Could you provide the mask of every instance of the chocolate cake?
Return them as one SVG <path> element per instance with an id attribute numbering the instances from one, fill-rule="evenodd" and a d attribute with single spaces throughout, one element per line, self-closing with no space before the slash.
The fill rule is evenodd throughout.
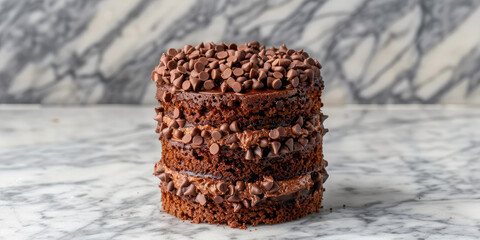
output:
<path id="1" fill-rule="evenodd" d="M 279 48 L 267 48 L 256 41 L 240 45 L 220 43 L 201 43 L 194 47 L 187 44 L 183 49 L 169 49 L 161 58 L 151 75 L 157 86 L 156 97 L 161 106 L 156 108 L 157 133 L 162 144 L 162 158 L 155 165 L 154 174 L 160 178 L 161 200 L 165 211 L 180 218 L 197 223 L 202 222 L 222 224 L 243 228 L 247 225 L 272 224 L 293 220 L 319 210 L 324 189 L 323 184 L 328 176 L 325 170 L 327 163 L 322 156 L 322 140 L 326 130 L 322 125 L 327 116 L 322 114 L 321 92 L 324 86 L 320 73 L 321 65 L 302 50 L 296 51 L 283 45 Z"/>

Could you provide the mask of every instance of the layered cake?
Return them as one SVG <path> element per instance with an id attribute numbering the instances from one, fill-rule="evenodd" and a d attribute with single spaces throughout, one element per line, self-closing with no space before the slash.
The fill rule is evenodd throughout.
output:
<path id="1" fill-rule="evenodd" d="M 201 43 L 196 46 L 187 45 L 182 49 L 170 49 L 162 55 L 151 76 L 157 87 L 156 97 L 161 106 L 156 108 L 157 133 L 162 144 L 162 159 L 155 164 L 154 174 L 160 178 L 161 200 L 165 211 L 182 219 L 197 223 L 202 222 L 215 223 L 244 228 L 248 225 L 273 224 L 297 219 L 320 209 L 324 183 L 328 176 L 325 170 L 327 163 L 322 156 L 322 139 L 327 130 L 322 126 L 326 116 L 321 113 L 321 93 L 324 85 L 320 74 L 321 64 L 302 50 L 296 51 L 283 45 L 279 48 L 267 48 L 255 41 L 241 45 L 220 43 Z"/>

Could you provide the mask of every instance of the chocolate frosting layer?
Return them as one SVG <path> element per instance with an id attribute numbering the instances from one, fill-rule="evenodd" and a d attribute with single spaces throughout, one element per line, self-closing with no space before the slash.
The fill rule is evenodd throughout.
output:
<path id="1" fill-rule="evenodd" d="M 265 175 L 261 181 L 249 182 L 237 181 L 235 184 L 221 180 L 214 179 L 207 176 L 199 176 L 192 173 L 179 172 L 168 168 L 159 162 L 156 166 L 155 173 L 162 181 L 164 186 L 170 191 L 177 189 L 177 195 L 188 195 L 197 196 L 201 193 L 203 197 L 208 196 L 213 199 L 220 197 L 224 200 L 234 203 L 249 200 L 254 205 L 260 201 L 270 198 L 274 198 L 281 199 L 281 197 L 291 195 L 306 190 L 320 190 L 328 177 L 325 168 L 321 168 L 301 176 L 286 180 L 276 181 L 271 177 Z"/>

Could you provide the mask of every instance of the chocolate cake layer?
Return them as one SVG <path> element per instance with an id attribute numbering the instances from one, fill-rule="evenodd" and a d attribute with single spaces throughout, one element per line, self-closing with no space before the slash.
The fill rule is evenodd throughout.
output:
<path id="1" fill-rule="evenodd" d="M 247 225 L 255 226 L 261 224 L 273 224 L 285 222 L 297 219 L 311 213 L 318 212 L 321 207 L 321 203 L 323 192 L 322 190 L 317 190 L 310 194 L 298 196 L 289 200 L 266 200 L 264 204 L 259 205 L 252 207 L 245 207 L 242 203 L 230 204 L 225 202 L 217 203 L 212 200 L 206 200 L 203 205 L 196 201 L 192 201 L 192 198 L 181 197 L 176 195 L 172 192 L 162 190 L 162 194 L 161 198 L 163 207 L 166 212 L 184 220 L 190 220 L 194 223 L 206 222 L 212 224 L 226 224 L 233 228 L 240 228 L 245 229 Z"/>
<path id="2" fill-rule="evenodd" d="M 258 91 L 253 91 L 246 94 L 240 94 L 215 92 L 189 92 L 177 90 L 173 95 L 169 86 L 159 87 L 156 95 L 163 107 L 166 115 L 173 116 L 175 110 L 179 111 L 184 119 L 189 123 L 204 125 L 208 124 L 214 126 L 219 126 L 223 123 L 237 121 L 241 125 L 247 127 L 251 125 L 273 125 L 292 122 L 299 116 L 308 118 L 321 113 L 320 109 L 323 105 L 320 99 L 323 85 L 310 85 L 302 88 L 290 89 L 276 91 L 272 90 Z"/>
<path id="3" fill-rule="evenodd" d="M 163 163 L 170 167 L 179 171 L 194 172 L 202 174 L 210 175 L 218 179 L 222 179 L 228 181 L 235 181 L 239 180 L 250 181 L 256 180 L 262 176 L 273 176 L 277 179 L 286 179 L 300 175 L 313 170 L 318 167 L 322 167 L 326 165 L 322 153 L 322 144 L 317 144 L 307 145 L 304 149 L 274 156 L 269 158 L 266 157 L 258 160 L 245 160 L 245 151 L 241 150 L 233 151 L 223 146 L 219 154 L 212 155 L 206 148 L 193 148 L 188 145 L 179 143 L 173 144 L 162 141 L 162 159 Z"/>

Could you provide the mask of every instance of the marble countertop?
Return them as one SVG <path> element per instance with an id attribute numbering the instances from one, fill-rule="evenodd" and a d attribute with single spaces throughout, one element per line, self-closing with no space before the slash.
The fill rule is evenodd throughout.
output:
<path id="1" fill-rule="evenodd" d="M 480 233 L 480 108 L 428 106 L 397 106 L 393 107 L 355 106 L 327 108 L 323 111 L 331 117 L 325 122 L 330 131 L 325 138 L 324 149 L 330 176 L 325 186 L 324 208 L 320 212 L 292 222 L 270 226 L 257 226 L 242 230 L 221 226 L 184 222 L 163 212 L 160 203 L 159 179 L 151 175 L 154 163 L 160 158 L 161 147 L 154 132 L 153 107 L 124 106 L 69 107 L 7 106 L 0 106 L 0 239 L 310 239 L 314 238 L 331 239 L 479 239 Z"/>

